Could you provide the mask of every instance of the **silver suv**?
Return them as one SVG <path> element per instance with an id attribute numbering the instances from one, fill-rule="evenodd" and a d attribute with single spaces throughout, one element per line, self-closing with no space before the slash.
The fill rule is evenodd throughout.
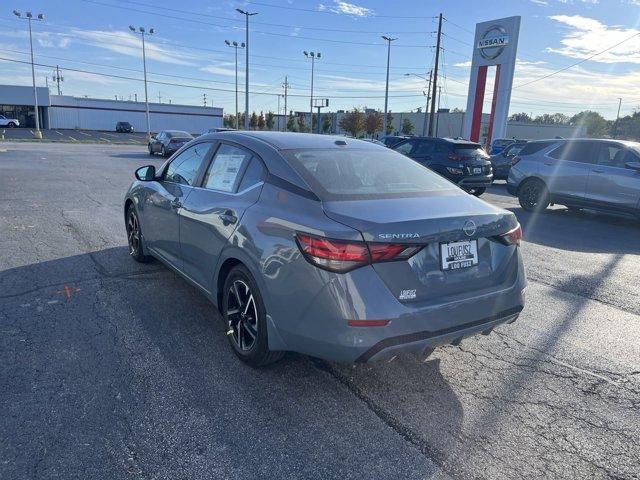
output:
<path id="1" fill-rule="evenodd" d="M 565 205 L 571 209 L 586 208 L 630 214 L 640 218 L 640 143 L 624 141 L 592 139 L 530 141 L 513 160 L 507 182 L 507 189 L 509 193 L 518 197 L 521 207 L 529 211 L 541 211 L 551 204 Z"/>

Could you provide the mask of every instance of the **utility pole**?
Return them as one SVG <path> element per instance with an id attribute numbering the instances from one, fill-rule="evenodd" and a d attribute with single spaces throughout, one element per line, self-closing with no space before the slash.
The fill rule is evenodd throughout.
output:
<path id="1" fill-rule="evenodd" d="M 137 93 L 134 93 L 134 101 L 137 103 L 138 102 Z"/>
<path id="2" fill-rule="evenodd" d="M 245 54 L 246 58 L 245 59 L 245 108 L 244 129 L 249 131 L 249 17 L 257 14 L 257 12 L 250 12 L 237 8 L 235 10 L 242 14 L 246 16 Z"/>
<path id="3" fill-rule="evenodd" d="M 618 98 L 619 102 L 616 119 L 614 126 L 614 135 L 616 135 L 617 137 L 618 131 L 618 125 L 619 121 L 620 113 L 622 98 Z"/>
<path id="4" fill-rule="evenodd" d="M 438 133 L 439 120 L 440 110 L 440 105 L 441 93 L 442 87 L 438 85 L 438 93 L 437 108 L 436 121 L 435 134 L 437 137 Z"/>
<path id="5" fill-rule="evenodd" d="M 427 98 L 424 117 L 423 128 L 422 136 L 426 136 L 427 127 L 428 119 L 429 104 L 431 89 L 432 78 L 433 74 L 433 70 L 430 70 L 429 75 L 429 79 L 428 83 L 427 94 L 426 93 Z"/>
<path id="6" fill-rule="evenodd" d="M 285 81 L 282 86 L 283 86 L 284 90 L 284 114 L 285 112 L 284 121 L 284 129 L 286 132 L 287 128 L 288 114 L 287 106 L 288 90 L 291 86 L 288 82 L 288 76 L 285 76 Z"/>
<path id="7" fill-rule="evenodd" d="M 203 93 L 203 106 L 205 107 L 207 106 L 207 102 L 206 93 Z"/>
<path id="8" fill-rule="evenodd" d="M 436 101 L 437 85 L 438 75 L 439 57 L 441 45 L 442 23 L 443 17 L 441 12 L 439 18 L 435 59 L 432 90 L 431 107 L 429 126 L 428 132 L 428 136 L 433 136 L 433 128 L 434 118 L 436 106 Z"/>
<path id="9" fill-rule="evenodd" d="M 314 66 L 315 60 L 321 58 L 321 53 L 319 52 L 316 53 L 312 51 L 311 52 L 303 51 L 304 55 L 308 58 L 310 58 L 312 63 L 311 74 L 310 102 L 310 122 L 309 131 L 312 132 L 313 108 L 313 101 L 314 79 Z"/>
<path id="10" fill-rule="evenodd" d="M 13 14 L 19 18 L 24 19 L 28 21 L 30 46 L 32 77 L 34 98 L 35 116 L 35 132 L 34 136 L 39 139 L 42 139 L 42 134 L 40 129 L 38 101 L 36 85 L 35 74 L 34 60 L 32 36 L 32 20 L 36 21 L 40 21 L 44 20 L 44 15 L 40 13 L 34 20 L 33 15 L 30 11 L 25 12 L 25 17 L 22 17 L 20 12 L 14 9 Z"/>
<path id="11" fill-rule="evenodd" d="M 390 52 L 391 42 L 397 40 L 397 38 L 393 38 L 385 36 L 381 37 L 388 43 L 387 56 L 386 78 L 385 91 L 384 111 L 383 118 L 383 131 L 386 136 L 387 126 L 388 101 L 389 74 L 390 64 Z"/>
<path id="12" fill-rule="evenodd" d="M 161 103 L 161 92 L 158 92 L 158 103 Z"/>
<path id="13" fill-rule="evenodd" d="M 63 94 L 61 93 L 60 82 L 64 81 L 64 79 L 60 74 L 59 66 L 56 66 L 56 73 L 54 74 L 53 81 L 57 83 L 57 94 L 59 95 Z"/>
<path id="14" fill-rule="evenodd" d="M 134 26 L 130 25 L 129 28 L 132 32 L 141 35 L 142 41 L 143 59 L 144 81 L 145 98 L 146 116 L 147 130 L 148 138 L 151 139 L 150 128 L 150 119 L 148 97 L 147 77 L 146 62 L 146 56 L 145 35 L 151 35 L 155 33 L 154 28 L 149 28 L 148 34 L 144 27 L 139 27 L 137 31 Z"/>
<path id="15" fill-rule="evenodd" d="M 239 130 L 239 118 L 238 95 L 238 48 L 245 48 L 245 43 L 243 42 L 239 44 L 235 41 L 231 41 L 225 40 L 225 44 L 229 47 L 234 48 L 235 52 L 235 110 L 236 126 L 236 130 Z"/>

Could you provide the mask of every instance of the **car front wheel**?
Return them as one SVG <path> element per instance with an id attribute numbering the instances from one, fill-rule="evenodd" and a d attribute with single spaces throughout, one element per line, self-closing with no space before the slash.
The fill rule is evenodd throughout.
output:
<path id="1" fill-rule="evenodd" d="M 141 231 L 139 219 L 135 208 L 132 203 L 127 210 L 126 229 L 129 249 L 129 253 L 134 260 L 141 263 L 146 263 L 151 261 L 152 257 L 144 254 L 144 248 L 143 239 Z"/>
<path id="2" fill-rule="evenodd" d="M 277 351 L 269 351 L 268 345 L 265 307 L 259 290 L 256 283 L 248 270 L 242 265 L 238 265 L 231 270 L 225 281 L 223 294 L 222 313 L 229 342 L 235 354 L 244 362 L 255 367 L 261 367 L 275 362 L 282 358 L 285 352 Z"/>
<path id="3" fill-rule="evenodd" d="M 8 125 L 9 128 L 15 128 L 16 126 L 17 125 L 13 122 L 9 122 Z"/>
<path id="4" fill-rule="evenodd" d="M 542 181 L 536 179 L 532 179 L 525 182 L 518 190 L 518 197 L 520 205 L 524 210 L 532 212 L 540 212 L 544 210 L 548 207 L 550 202 L 549 193 L 545 185 Z"/>
<path id="5" fill-rule="evenodd" d="M 481 195 L 486 191 L 486 188 L 484 187 L 478 187 L 476 188 L 471 188 L 468 192 L 475 196 L 479 197 Z"/>

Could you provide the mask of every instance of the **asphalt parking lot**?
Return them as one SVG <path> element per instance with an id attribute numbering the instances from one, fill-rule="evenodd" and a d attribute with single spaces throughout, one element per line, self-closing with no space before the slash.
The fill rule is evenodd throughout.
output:
<path id="1" fill-rule="evenodd" d="M 524 228 L 523 254 L 528 273 L 527 306 L 516 323 L 499 327 L 491 335 L 474 337 L 457 346 L 440 347 L 427 361 L 409 356 L 384 364 L 344 366 L 292 354 L 271 368 L 256 371 L 239 362 L 229 348 L 218 313 L 197 290 L 157 262 L 141 266 L 128 257 L 121 204 L 136 167 L 164 159 L 149 157 L 143 146 L 7 143 L 0 143 L 0 385 L 0 478 L 189 478 L 469 478 L 640 478 L 640 302 L 637 295 L 640 266 L 639 222 L 587 212 L 575 214 L 558 207 L 535 217 L 522 211 L 501 185 L 494 185 L 483 199 L 515 212 Z"/>
<path id="2" fill-rule="evenodd" d="M 143 132 L 126 133 L 89 130 L 48 129 L 41 130 L 44 140 L 49 141 L 72 143 L 93 143 L 147 145 L 147 134 Z M 0 138 L 3 137 L 5 141 L 37 141 L 34 136 L 34 129 L 26 128 L 0 128 Z"/>

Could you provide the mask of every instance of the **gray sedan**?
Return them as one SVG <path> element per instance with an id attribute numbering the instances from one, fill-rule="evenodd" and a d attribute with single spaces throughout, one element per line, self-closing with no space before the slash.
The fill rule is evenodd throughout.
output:
<path id="1" fill-rule="evenodd" d="M 401 352 L 430 353 L 436 345 L 459 342 L 465 336 L 489 332 L 498 324 L 515 321 L 523 307 L 525 279 L 519 246 L 522 232 L 514 214 L 488 204 L 467 193 L 440 176 L 403 155 L 372 143 L 340 137 L 290 133 L 237 131 L 204 135 L 187 144 L 158 170 L 152 166 L 140 167 L 125 199 L 123 211 L 131 256 L 142 263 L 156 257 L 201 290 L 220 309 L 231 348 L 244 361 L 257 367 L 278 360 L 286 350 L 340 362 L 368 362 L 389 358 Z"/>

